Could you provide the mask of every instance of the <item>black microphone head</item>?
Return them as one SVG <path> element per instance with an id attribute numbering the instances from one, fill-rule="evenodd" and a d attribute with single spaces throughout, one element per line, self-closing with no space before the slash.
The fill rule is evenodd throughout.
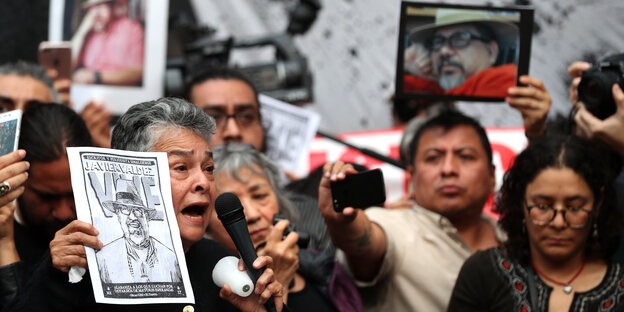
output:
<path id="1" fill-rule="evenodd" d="M 225 226 L 241 219 L 245 219 L 243 207 L 238 197 L 234 194 L 230 192 L 226 192 L 221 194 L 216 198 L 215 203 L 215 209 L 217 213 L 218 217 Z"/>

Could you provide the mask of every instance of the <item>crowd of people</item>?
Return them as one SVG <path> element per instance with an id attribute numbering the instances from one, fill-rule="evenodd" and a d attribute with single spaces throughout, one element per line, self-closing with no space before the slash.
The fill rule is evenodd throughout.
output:
<path id="1" fill-rule="evenodd" d="M 0 158 L 0 210 L 0 310 L 5 311 L 265 311 L 265 303 L 274 302 L 277 311 L 599 311 L 624 311 L 623 262 L 624 244 L 620 244 L 623 181 L 621 171 L 624 146 L 624 93 L 617 83 L 611 89 L 617 113 L 602 120 L 592 115 L 578 99 L 577 89 L 583 72 L 591 66 L 581 61 L 569 66 L 571 115 L 565 127 L 547 120 L 552 100 L 543 82 L 531 76 L 519 76 L 518 84 L 506 89 L 505 101 L 522 116 L 528 144 L 505 175 L 500 191 L 495 192 L 495 171 L 491 145 L 483 125 L 450 106 L 434 111 L 406 128 L 400 154 L 412 185 L 409 194 L 386 207 L 334 210 L 331 184 L 358 172 L 353 164 L 337 161 L 320 167 L 312 196 L 284 188 L 280 180 L 290 176 L 266 157 L 266 141 L 257 89 L 245 76 L 229 68 L 209 68 L 188 80 L 186 98 L 162 98 L 136 104 L 118 119 L 111 134 L 111 114 L 104 104 L 92 102 L 79 114 L 70 109 L 67 82 L 33 63 L 19 62 L 0 66 L 0 110 L 23 110 L 19 149 Z M 106 245 L 99 239 L 100 229 L 77 219 L 66 147 L 96 146 L 136 152 L 167 152 L 173 207 L 195 304 L 112 305 L 96 303 L 89 273 L 78 284 L 66 281 L 70 267 L 88 267 L 85 246 L 95 250 L 102 279 L 113 284 L 124 275 L 137 283 L 145 282 L 145 276 L 113 269 L 125 266 L 146 268 L 162 281 L 180 281 L 182 273 L 174 254 L 155 251 L 168 249 L 149 235 L 148 226 L 157 219 L 130 180 L 119 179 L 114 182 L 117 197 L 101 205 L 119 220 L 124 236 Z M 485 67 L 495 66 L 500 42 L 480 24 L 476 27 L 460 22 L 415 31 L 412 36 L 448 59 L 434 69 L 444 90 L 456 88 L 473 75 L 461 66 L 465 59 L 483 58 Z M 212 283 L 212 269 L 221 258 L 239 253 L 216 213 L 215 200 L 219 194 L 233 192 L 241 201 L 251 240 L 258 253 L 253 268 L 263 270 L 250 297 L 239 297 L 227 284 L 221 288 Z M 498 221 L 483 212 L 484 204 L 494 195 Z M 145 230 L 138 234 L 127 230 L 129 219 Z M 95 10 L 108 1 L 85 1 L 87 8 Z M 302 246 L 299 239 L 304 233 L 310 236 L 309 244 Z M 126 257 L 114 257 L 124 245 L 128 248 Z M 286 220 L 272 222 L 277 214 Z"/>

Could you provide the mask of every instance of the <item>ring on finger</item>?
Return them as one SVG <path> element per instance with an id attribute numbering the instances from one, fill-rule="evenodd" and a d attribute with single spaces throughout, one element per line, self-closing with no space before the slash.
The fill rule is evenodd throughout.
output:
<path id="1" fill-rule="evenodd" d="M 7 181 L 3 181 L 0 185 L 0 196 L 4 196 L 5 195 L 9 192 L 11 191 L 11 187 L 9 183 Z"/>

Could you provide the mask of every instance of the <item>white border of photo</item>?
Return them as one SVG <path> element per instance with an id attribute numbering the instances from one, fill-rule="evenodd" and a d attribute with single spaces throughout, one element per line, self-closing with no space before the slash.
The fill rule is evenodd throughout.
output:
<path id="1" fill-rule="evenodd" d="M 71 92 L 71 100 L 76 111 L 81 111 L 90 100 L 102 101 L 112 110 L 113 114 L 120 115 L 133 105 L 141 102 L 153 100 L 163 96 L 166 53 L 168 10 L 169 0 L 151 0 L 145 2 L 146 19 L 145 24 L 145 58 L 143 74 L 143 83 L 141 87 L 128 87 L 78 84 L 72 83 Z M 65 0 L 50 0 L 49 41 L 62 41 L 62 37 Z"/>

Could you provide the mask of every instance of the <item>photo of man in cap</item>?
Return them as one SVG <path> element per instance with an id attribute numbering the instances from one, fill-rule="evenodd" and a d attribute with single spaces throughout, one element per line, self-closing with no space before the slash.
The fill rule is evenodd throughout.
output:
<path id="1" fill-rule="evenodd" d="M 82 0 L 82 9 L 85 13 L 77 29 L 72 37 L 72 52 L 75 70 L 72 79 L 75 83 L 138 86 L 142 85 L 142 81 L 144 62 L 144 26 L 138 21 L 128 17 L 129 7 L 128 0 Z"/>
<path id="2" fill-rule="evenodd" d="M 116 193 L 114 201 L 105 201 L 101 203 L 102 207 L 110 211 L 116 215 L 123 232 L 123 236 L 105 245 L 96 253 L 96 257 L 102 282 L 107 283 L 134 283 L 157 282 L 181 282 L 182 278 L 175 252 L 170 248 L 164 245 L 149 234 L 149 221 L 161 219 L 157 210 L 144 205 L 137 189 L 132 180 L 118 179 L 116 183 Z"/>
<path id="3" fill-rule="evenodd" d="M 404 92 L 421 92 L 460 96 L 495 97 L 506 97 L 508 88 L 516 85 L 517 68 L 516 64 L 519 29 L 515 24 L 503 19 L 493 19 L 496 15 L 488 11 L 442 8 L 438 8 L 435 13 L 435 23 L 415 27 L 408 32 L 409 46 L 405 49 L 404 60 Z"/>

